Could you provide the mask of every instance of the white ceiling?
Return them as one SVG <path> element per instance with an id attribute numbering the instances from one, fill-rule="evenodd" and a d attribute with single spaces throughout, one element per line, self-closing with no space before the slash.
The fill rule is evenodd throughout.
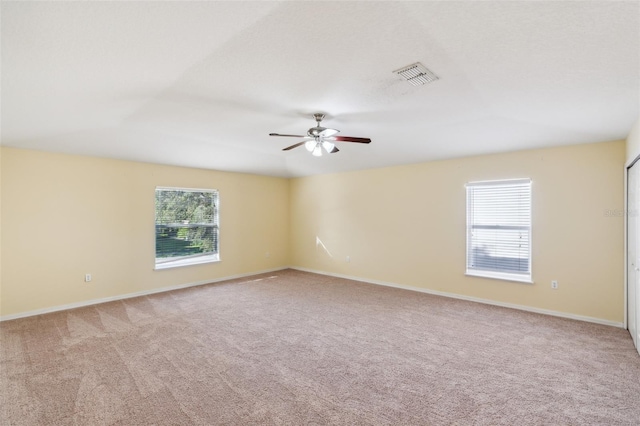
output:
<path id="1" fill-rule="evenodd" d="M 639 115 L 640 81 L 640 1 L 510 1 L 348 2 L 303 1 L 247 2 L 1 2 L 1 136 L 5 146 L 288 177 L 369 168 L 504 151 L 624 139 Z M 314 124 L 312 112 L 328 113 L 323 125 L 341 130 L 341 135 L 372 138 L 371 145 L 341 143 L 339 153 L 314 158 L 302 147 L 287 152 L 280 150 L 298 139 L 269 137 L 270 132 L 303 134 Z M 413 87 L 391 72 L 419 60 L 441 78 L 426 86 Z"/>

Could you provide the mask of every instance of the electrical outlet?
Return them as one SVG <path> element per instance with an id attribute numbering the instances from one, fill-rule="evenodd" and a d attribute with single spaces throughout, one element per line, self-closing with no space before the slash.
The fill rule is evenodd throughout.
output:
<path id="1" fill-rule="evenodd" d="M 85 274 L 85 282 L 91 282 L 92 280 L 92 275 L 90 274 Z"/>
<path id="2" fill-rule="evenodd" d="M 346 256 L 346 262 L 349 263 L 350 261 L 350 256 Z"/>
<path id="3" fill-rule="evenodd" d="M 558 289 L 558 281 L 556 280 L 552 280 L 551 283 L 551 288 L 554 289 Z"/>
<path id="4" fill-rule="evenodd" d="M 265 254 L 266 259 L 267 258 L 270 258 L 270 253 L 268 250 Z"/>

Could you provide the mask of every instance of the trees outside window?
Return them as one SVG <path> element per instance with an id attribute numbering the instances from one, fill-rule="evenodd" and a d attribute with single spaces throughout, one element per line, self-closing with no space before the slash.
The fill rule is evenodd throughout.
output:
<path id="1" fill-rule="evenodd" d="M 205 189 L 175 188 L 156 188 L 155 201 L 155 215 L 156 269 L 215 261 L 219 260 L 218 191 Z"/>

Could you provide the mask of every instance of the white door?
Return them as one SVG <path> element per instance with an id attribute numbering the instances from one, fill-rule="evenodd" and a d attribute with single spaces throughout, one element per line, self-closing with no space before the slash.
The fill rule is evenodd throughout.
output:
<path id="1" fill-rule="evenodd" d="M 640 225 L 639 221 L 640 207 L 640 162 L 636 162 L 633 166 L 628 169 L 627 182 L 627 324 L 635 346 L 640 353 L 639 339 L 639 335 L 638 337 L 640 317 L 638 313 L 640 290 Z"/>

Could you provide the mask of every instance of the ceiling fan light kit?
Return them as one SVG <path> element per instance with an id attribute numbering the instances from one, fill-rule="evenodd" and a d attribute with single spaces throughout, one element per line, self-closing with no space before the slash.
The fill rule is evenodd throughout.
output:
<path id="1" fill-rule="evenodd" d="M 323 148 L 328 152 L 326 153 L 331 153 L 335 148 L 335 144 L 331 142 L 325 141 L 323 141 L 322 144 Z"/>
<path id="2" fill-rule="evenodd" d="M 268 134 L 271 136 L 303 138 L 303 141 L 287 147 L 282 150 L 286 151 L 304 145 L 307 150 L 314 156 L 321 157 L 323 148 L 327 153 L 335 153 L 339 151 L 334 142 L 344 142 L 363 143 L 367 144 L 371 142 L 371 139 L 367 138 L 343 136 L 336 136 L 339 130 L 322 127 L 319 123 L 324 119 L 325 115 L 321 113 L 315 113 L 314 118 L 316 121 L 316 126 L 311 128 L 307 131 L 307 136 L 273 133 Z"/>
<path id="3" fill-rule="evenodd" d="M 327 141 L 326 140 L 321 142 L 314 140 L 310 140 L 305 143 L 305 148 L 315 156 L 322 156 L 322 148 L 328 153 L 333 153 L 336 149 L 335 144 Z"/>

